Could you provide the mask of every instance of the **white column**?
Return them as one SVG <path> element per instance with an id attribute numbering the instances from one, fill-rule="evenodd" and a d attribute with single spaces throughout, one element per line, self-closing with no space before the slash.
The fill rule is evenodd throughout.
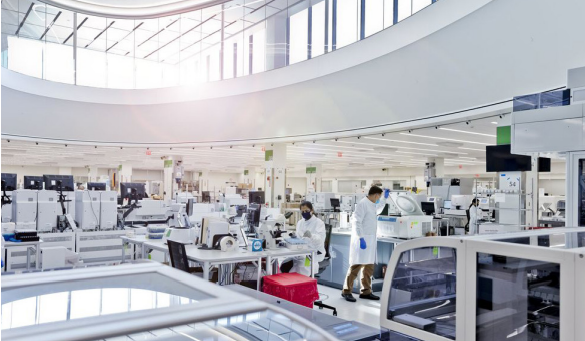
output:
<path id="1" fill-rule="evenodd" d="M 98 168 L 94 166 L 91 166 L 87 167 L 87 172 L 88 182 L 94 182 L 98 181 Z"/>
<path id="2" fill-rule="evenodd" d="M 174 156 L 168 156 L 162 161 L 164 162 L 163 177 L 164 200 L 169 200 L 174 198 L 175 194 L 178 190 L 178 183 L 183 177 L 182 157 Z"/>
<path id="3" fill-rule="evenodd" d="M 199 195 L 202 195 L 203 190 L 204 191 L 208 191 L 209 185 L 209 178 L 208 180 L 209 175 L 209 171 L 208 170 L 204 170 L 200 172 L 199 173 Z"/>
<path id="4" fill-rule="evenodd" d="M 333 178 L 335 179 L 332 179 L 332 191 L 333 193 L 337 193 L 339 192 L 339 188 L 338 184 L 339 182 L 337 178 Z"/>
<path id="5" fill-rule="evenodd" d="M 265 198 L 270 207 L 275 208 L 279 208 L 281 204 L 285 202 L 286 174 L 286 144 L 274 144 L 266 147 L 265 171 L 265 182 L 266 186 L 265 191 Z"/>
<path id="6" fill-rule="evenodd" d="M 118 182 L 132 182 L 132 175 L 133 169 L 131 164 L 129 163 L 122 163 L 119 167 L 118 171 L 119 177 Z"/>
<path id="7" fill-rule="evenodd" d="M 538 202 L 539 196 L 538 192 L 539 184 L 538 156 L 532 156 L 531 160 L 532 166 L 532 170 L 525 173 L 526 177 L 525 183 L 526 201 L 526 224 L 533 227 L 538 226 L 538 210 L 539 204 Z"/>
<path id="8" fill-rule="evenodd" d="M 322 164 L 311 164 L 306 166 L 307 168 L 306 172 L 307 182 L 307 193 L 316 192 L 321 192 L 322 170 Z"/>

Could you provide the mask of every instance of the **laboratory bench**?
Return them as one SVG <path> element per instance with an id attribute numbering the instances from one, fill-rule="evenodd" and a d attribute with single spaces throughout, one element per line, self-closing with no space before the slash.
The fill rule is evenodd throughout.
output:
<path id="1" fill-rule="evenodd" d="M 267 267 L 266 274 L 271 276 L 277 263 L 276 260 L 296 256 L 311 255 L 312 259 L 315 259 L 316 250 L 311 249 L 299 250 L 294 250 L 283 248 L 253 252 L 242 248 L 232 251 L 225 252 L 220 250 L 204 250 L 193 244 L 187 244 L 185 247 L 188 260 L 202 265 L 203 269 L 203 278 L 209 281 L 209 275 L 213 267 L 231 266 L 238 263 L 253 262 L 257 265 L 257 289 L 260 290 L 260 279 L 262 275 L 262 260 L 266 260 Z M 122 236 L 121 238 L 125 247 L 123 248 L 122 261 L 126 260 L 125 252 L 127 247 L 131 250 L 134 245 L 133 255 L 137 254 L 136 248 L 139 247 L 141 255 L 138 259 L 147 259 L 150 250 L 154 250 L 162 252 L 165 256 L 165 261 L 167 261 L 168 247 L 165 241 L 154 239 L 148 239 L 144 236 L 138 236 L 132 237 Z M 315 276 L 312 272 L 310 276 Z M 313 269 L 311 266 L 311 273 Z"/>

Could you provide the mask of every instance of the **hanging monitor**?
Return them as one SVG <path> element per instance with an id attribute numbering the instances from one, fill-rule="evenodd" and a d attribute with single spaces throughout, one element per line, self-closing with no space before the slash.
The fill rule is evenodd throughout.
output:
<path id="1" fill-rule="evenodd" d="M 41 176 L 28 176 L 24 175 L 24 181 L 23 185 L 24 189 L 35 190 L 42 190 L 43 188 L 44 178 Z"/>
<path id="2" fill-rule="evenodd" d="M 63 191 L 74 191 L 74 180 L 72 175 L 43 175 L 44 189 L 47 190 L 57 190 L 61 189 Z"/>
<path id="3" fill-rule="evenodd" d="M 1 173 L 2 189 L 2 191 L 13 191 L 17 189 L 17 174 L 9 173 Z"/>

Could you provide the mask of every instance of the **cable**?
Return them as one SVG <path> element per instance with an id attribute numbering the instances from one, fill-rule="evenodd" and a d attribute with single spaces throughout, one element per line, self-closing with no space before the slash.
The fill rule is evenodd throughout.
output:
<path id="1" fill-rule="evenodd" d="M 93 214 L 96 220 L 96 230 L 98 230 L 99 226 L 99 220 L 94 210 L 93 205 L 92 199 L 90 193 L 89 195 L 89 191 L 87 191 L 88 197 L 90 202 L 90 206 Z"/>

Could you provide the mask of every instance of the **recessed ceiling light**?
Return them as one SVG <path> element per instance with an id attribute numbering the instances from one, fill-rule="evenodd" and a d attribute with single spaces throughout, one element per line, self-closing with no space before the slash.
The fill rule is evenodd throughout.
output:
<path id="1" fill-rule="evenodd" d="M 443 130 L 455 132 L 478 135 L 492 137 L 496 137 L 496 135 L 491 134 L 487 134 L 483 133 L 473 132 L 461 130 L 448 128 L 440 128 L 440 130 Z"/>
<path id="2" fill-rule="evenodd" d="M 412 136 L 424 138 L 436 139 L 450 141 L 460 142 L 474 144 L 487 145 L 487 143 L 478 142 L 472 141 L 461 140 L 446 138 L 430 136 L 413 134 L 409 133 L 399 133 L 402 135 Z"/>
<path id="3" fill-rule="evenodd" d="M 370 137 L 365 137 L 363 138 L 367 139 L 392 142 L 401 143 L 413 144 L 422 145 L 433 146 L 437 147 L 438 145 L 436 144 L 424 143 L 408 141 L 396 140 L 390 139 L 386 139 Z M 411 134 L 404 134 L 407 135 L 413 135 Z"/>
<path id="4" fill-rule="evenodd" d="M 497 125 L 499 123 L 497 122 L 491 122 L 491 124 L 493 124 Z"/>
<path id="5" fill-rule="evenodd" d="M 468 148 L 466 147 L 460 147 L 457 149 L 471 150 L 484 152 L 487 150 L 483 149 Z"/>

